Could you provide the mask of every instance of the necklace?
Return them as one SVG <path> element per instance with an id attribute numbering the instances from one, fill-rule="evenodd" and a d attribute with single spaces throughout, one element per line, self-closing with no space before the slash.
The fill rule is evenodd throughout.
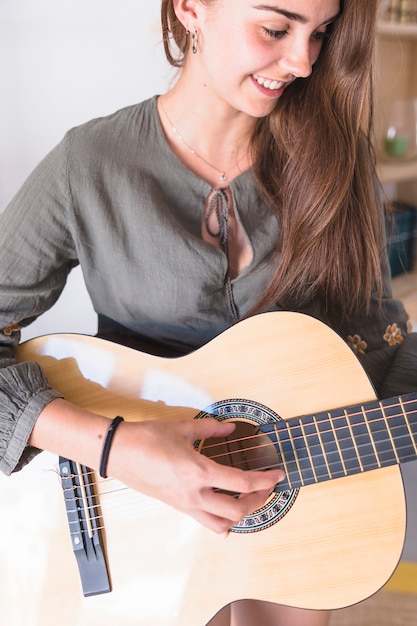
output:
<path id="1" fill-rule="evenodd" d="M 203 157 L 200 155 L 187 143 L 178 130 L 171 121 L 160 98 L 159 100 L 161 108 L 168 122 L 176 136 L 187 148 L 190 152 L 192 154 L 204 163 L 213 170 L 220 174 L 220 180 L 224 182 L 228 181 L 227 172 L 219 169 L 210 163 Z M 236 163 L 230 171 L 238 167 L 239 163 L 246 157 L 246 153 L 236 161 Z"/>

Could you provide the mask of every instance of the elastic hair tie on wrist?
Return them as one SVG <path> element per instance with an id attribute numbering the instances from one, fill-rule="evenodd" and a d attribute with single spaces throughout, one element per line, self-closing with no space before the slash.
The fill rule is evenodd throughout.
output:
<path id="1" fill-rule="evenodd" d="M 99 469 L 99 473 L 101 478 L 107 478 L 107 467 L 109 455 L 110 450 L 112 441 L 116 430 L 119 424 L 124 421 L 124 418 L 120 416 L 116 416 L 111 422 L 108 428 L 105 439 L 102 452 Z"/>

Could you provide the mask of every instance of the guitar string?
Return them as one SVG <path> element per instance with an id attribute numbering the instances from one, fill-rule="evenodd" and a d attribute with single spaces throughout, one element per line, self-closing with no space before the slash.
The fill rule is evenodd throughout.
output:
<path id="1" fill-rule="evenodd" d="M 300 439 L 316 438 L 316 442 L 310 445 L 310 450 L 313 461 L 327 457 L 330 454 L 337 455 L 342 458 L 337 448 L 327 453 L 325 449 L 317 435 L 310 434 L 305 437 L 297 437 Z M 224 456 L 233 457 L 241 457 L 243 453 L 253 451 L 277 449 L 278 443 L 272 441 L 268 441 L 263 444 L 246 448 L 242 450 L 231 451 L 210 457 L 211 461 Z M 369 441 L 359 442 L 343 449 L 342 452 L 348 452 L 365 449 L 366 453 L 359 456 L 366 466 L 368 458 L 375 459 L 381 462 L 374 450 Z M 412 448 L 415 448 L 409 458 L 415 458 L 416 455 L 415 446 L 408 443 L 404 445 L 400 443 L 395 447 L 401 456 L 402 451 Z M 260 471 L 282 466 L 282 462 L 275 464 L 260 465 L 250 471 Z M 106 484 L 115 479 L 110 478 L 103 481 L 92 480 L 88 484 L 93 487 L 99 485 Z M 126 487 L 121 485 L 120 489 L 102 492 L 101 496 L 118 491 L 123 491 Z M 409 432 L 396 437 L 398 441 L 405 438 L 409 440 Z M 95 477 L 95 473 L 92 471 L 80 475 L 86 477 Z M 315 464 L 314 467 L 319 471 L 327 466 L 325 464 L 319 465 Z M 353 437 L 344 437 L 339 442 L 353 441 Z M 386 430 L 379 430 L 372 433 L 374 435 L 385 434 Z M 395 430 L 399 429 L 403 430 L 403 426 L 394 426 L 392 430 L 395 438 Z M 267 457 L 258 456 L 255 460 L 258 463 Z M 256 439 L 259 435 L 246 437 L 247 440 Z M 368 437 L 370 433 L 363 433 L 357 437 Z M 387 437 L 378 443 L 385 443 L 391 440 Z M 291 448 L 290 452 L 297 453 L 297 448 Z M 73 487 L 68 488 L 64 488 L 63 491 L 72 491 Z M 217 445 L 226 446 L 229 442 L 223 442 Z M 233 467 L 239 468 L 241 464 L 237 463 Z M 325 443 L 335 444 L 336 440 Z M 262 434 L 262 438 L 266 438 L 268 434 Z M 71 478 L 77 478 L 79 475 L 72 475 Z M 285 441 L 291 444 L 291 438 Z M 315 449 L 319 451 L 317 455 Z M 293 441 L 297 440 L 294 436 Z M 393 465 L 397 463 L 389 463 Z M 328 433 L 333 432 L 329 430 Z"/>
<path id="2" fill-rule="evenodd" d="M 324 469 L 326 475 L 330 479 L 335 478 L 329 472 L 325 462 L 317 463 L 317 460 L 323 461 L 328 455 L 319 441 L 311 446 L 310 447 L 310 452 L 313 462 L 314 469 L 319 476 Z M 372 463 L 372 469 L 374 469 L 375 461 L 380 462 L 380 460 L 373 450 L 370 450 L 369 443 L 365 442 L 363 443 L 357 443 L 356 447 L 352 445 L 344 450 L 345 453 L 353 451 L 360 451 L 365 448 L 367 453 L 359 455 L 364 467 L 366 472 L 366 465 L 370 459 Z M 282 467 L 283 463 L 279 460 L 274 464 L 270 462 L 270 457 L 263 456 L 258 454 L 256 461 L 257 465 L 252 471 L 261 471 L 265 469 L 271 469 L 275 467 Z M 121 486 L 116 489 L 111 489 L 105 492 L 101 492 L 100 497 L 104 497 L 117 492 L 122 492 L 128 487 Z M 258 453 L 262 448 L 265 449 L 270 450 L 271 446 L 275 449 L 277 444 L 270 441 L 255 448 Z M 68 498 L 69 501 L 79 502 L 86 508 L 82 496 L 76 496 L 73 498 Z M 397 445 L 397 451 L 401 454 L 402 450 L 410 449 L 410 445 Z M 337 454 L 340 459 L 340 465 L 342 465 L 343 455 L 340 455 L 338 451 L 334 450 L 330 454 Z M 93 488 L 99 484 L 100 482 L 93 480 L 88 483 Z M 100 506 L 99 504 L 91 506 L 90 504 L 86 509 L 92 511 L 91 510 Z M 84 473 L 84 476 L 95 477 L 93 472 Z M 297 470 L 300 478 L 303 476 L 303 471 Z M 416 457 L 414 452 L 410 457 L 410 460 Z M 64 491 L 72 491 L 73 487 L 68 489 L 64 489 Z M 234 467 L 239 467 L 240 463 L 235 463 Z M 409 435 L 402 435 L 400 439 L 407 437 Z M 293 451 L 297 457 L 297 451 L 293 449 Z M 384 431 L 379 431 L 377 432 L 381 433 Z M 265 465 L 261 464 L 265 461 Z M 392 465 L 397 463 L 389 463 Z M 100 484 L 104 484 L 102 480 Z M 311 465 L 310 460 L 308 465 Z M 351 438 L 344 438 L 347 440 Z M 316 452 L 318 449 L 318 455 Z"/>
<path id="3" fill-rule="evenodd" d="M 118 492 L 124 493 L 129 491 L 129 488 L 125 486 L 121 486 L 116 489 L 110 489 L 107 491 L 96 494 L 92 497 L 93 500 L 100 498 L 100 502 L 88 507 L 87 511 L 90 518 L 94 521 L 95 529 L 98 531 L 105 529 L 103 514 L 100 512 L 101 508 L 101 502 L 105 502 L 106 496 L 110 496 Z M 74 521 L 75 522 L 69 522 L 70 532 L 70 536 L 75 535 L 79 533 L 78 522 Z M 315 469 L 319 474 L 321 469 L 325 469 L 327 476 L 328 474 L 325 463 L 319 465 L 315 465 Z M 101 481 L 91 482 L 90 484 L 94 486 L 105 483 L 112 482 L 115 480 L 110 478 L 105 481 Z M 73 498 L 74 506 L 77 506 L 77 502 L 81 501 L 80 497 Z M 258 470 L 267 469 L 274 467 L 269 464 L 264 468 L 257 468 Z M 73 526 L 77 523 L 77 530 L 72 531 L 71 526 Z M 87 528 L 80 530 L 84 534 L 88 534 Z M 122 508 L 119 506 L 119 514 L 122 515 Z M 364 457 L 375 456 L 372 454 L 364 455 Z M 359 443 L 358 448 L 363 447 Z M 214 489 L 214 491 L 221 491 L 218 489 Z M 317 443 L 315 447 L 320 447 Z M 322 458 L 322 453 L 318 458 Z M 363 473 L 361 472 L 356 472 L 356 474 Z M 92 475 L 95 473 L 91 472 L 89 473 Z M 354 449 L 353 445 L 350 450 Z M 277 463 L 277 467 L 281 466 Z M 334 478 L 330 476 L 329 479 Z"/>
<path id="4" fill-rule="evenodd" d="M 381 403 L 377 406 L 371 409 L 367 409 L 363 405 L 359 411 L 350 413 L 344 412 L 340 415 L 332 415 L 333 410 L 327 411 L 320 411 L 315 414 L 291 417 L 289 420 L 284 420 L 268 424 L 266 426 L 277 424 L 284 424 L 291 425 L 292 421 L 301 421 L 306 418 L 325 414 L 328 416 L 327 421 L 338 419 L 354 418 L 360 416 L 365 418 L 361 424 L 352 424 L 353 427 L 366 425 L 369 421 L 368 417 L 371 413 L 385 411 L 400 408 L 400 412 L 393 415 L 386 415 L 387 421 L 401 417 L 407 418 L 402 408 L 410 404 L 416 403 L 416 413 L 417 411 L 417 398 L 411 399 L 402 403 L 399 402 L 388 405 L 384 405 Z M 370 420 L 373 424 L 383 421 L 385 422 L 385 418 L 383 414 L 380 418 Z M 296 436 L 294 439 L 307 439 L 317 433 L 309 435 Z M 349 424 L 342 426 L 335 426 L 335 431 L 347 429 Z M 238 443 L 246 439 L 247 437 L 233 439 L 231 443 Z M 333 429 L 320 431 L 320 434 L 327 434 L 333 432 Z M 215 447 L 219 444 L 209 444 L 206 448 Z M 212 416 L 216 419 L 216 414 Z M 342 408 L 338 410 L 344 411 Z M 264 436 L 266 433 L 262 433 Z"/>
<path id="5" fill-rule="evenodd" d="M 90 522 L 94 522 L 94 526 L 93 530 L 99 531 L 105 529 L 103 514 L 101 513 L 102 503 L 105 503 L 106 496 L 110 496 L 117 492 L 128 492 L 129 488 L 124 486 L 115 490 L 110 490 L 93 496 L 93 500 L 99 498 L 101 499 L 97 504 L 89 505 L 87 511 Z M 76 535 L 80 532 L 79 525 L 79 521 L 69 521 L 69 529 L 70 535 Z M 82 534 L 89 535 L 89 532 L 86 519 L 82 521 L 86 527 L 81 529 Z M 78 504 L 81 500 L 81 498 L 77 497 L 73 499 L 74 503 L 74 508 L 79 508 Z M 318 473 L 320 472 L 320 468 L 326 469 L 326 465 L 324 463 L 318 466 L 315 466 Z M 118 509 L 119 515 L 126 517 L 123 513 L 123 508 L 119 506 Z M 71 529 L 74 525 L 78 526 L 75 530 Z M 131 511 L 127 510 L 127 515 L 131 515 Z M 213 489 L 213 491 L 222 491 L 219 489 Z M 268 464 L 268 468 L 271 468 L 270 464 Z M 127 506 L 128 510 L 130 507 L 128 504 Z M 290 489 L 295 488 L 290 486 Z M 258 468 L 259 471 L 262 468 Z M 355 472 L 358 474 L 361 472 Z"/>
<path id="6" fill-rule="evenodd" d="M 343 426 L 336 426 L 333 428 L 321 431 L 317 430 L 313 433 L 307 433 L 304 435 L 297 435 L 292 437 L 292 442 L 303 441 L 308 441 L 309 439 L 344 430 L 349 430 L 348 422 Z M 252 440 L 256 443 L 256 439 L 261 439 L 267 437 L 269 433 L 261 433 L 263 432 L 214 444 L 202 445 L 205 450 L 212 448 L 245 442 Z M 400 417 L 404 417 L 404 412 L 402 411 L 394 415 L 384 416 L 373 420 L 372 424 L 385 423 Z M 237 456 L 241 454 L 243 450 L 229 451 L 212 456 L 211 459 L 215 460 L 224 456 Z M 355 436 L 369 436 L 369 439 L 374 436 L 382 433 L 386 433 L 387 429 L 385 429 L 363 433 L 359 433 Z M 251 448 L 245 448 L 245 451 L 260 449 L 266 446 L 269 448 L 271 445 L 275 447 L 277 444 L 273 442 L 269 442 L 258 446 L 254 446 Z M 355 439 L 351 435 L 337 440 L 341 443 Z M 382 407 L 385 410 L 395 408 L 401 406 L 400 403 Z M 291 427 L 291 420 L 288 421 L 276 422 L 276 426 L 280 424 Z M 354 417 L 359 415 L 363 416 L 363 411 L 347 415 L 349 418 Z M 391 432 L 395 429 L 403 429 L 405 425 L 392 425 Z M 334 419 L 346 419 L 346 414 L 338 416 L 333 416 Z M 362 424 L 351 424 L 352 428 L 366 425 L 365 420 Z M 365 411 L 369 414 L 372 411 L 380 411 L 381 407 Z M 369 446 L 369 443 L 357 444 L 358 447 Z M 411 400 L 404 403 L 404 406 L 415 402 L 415 400 Z M 319 442 L 313 445 L 323 448 Z M 303 418 L 291 418 L 295 421 Z M 402 435 L 405 437 L 410 435 L 410 433 Z M 93 472 L 86 472 L 87 476 Z M 348 451 L 354 448 L 347 448 Z M 275 424 L 269 424 L 271 427 Z M 276 432 L 270 434 L 278 434 Z M 387 441 L 390 439 L 388 435 Z"/>
<path id="7" fill-rule="evenodd" d="M 365 410 L 364 408 L 358 412 L 331 416 L 331 412 L 326 413 L 329 417 L 326 421 L 337 419 L 346 419 L 346 424 L 342 426 L 334 426 L 334 428 L 323 430 L 317 430 L 313 433 L 309 433 L 293 436 L 291 441 L 307 441 L 312 438 L 348 429 L 349 431 L 349 424 L 348 419 L 359 416 L 366 418 L 370 413 L 377 411 L 384 411 L 408 405 L 413 403 L 417 400 L 412 399 L 407 401 L 384 406 L 383 404 L 372 409 Z M 265 438 L 269 433 L 256 433 L 256 434 L 238 438 L 219 443 L 203 445 L 204 450 L 221 446 L 246 442 L 252 439 L 256 442 L 257 439 Z M 401 417 L 406 417 L 402 409 L 400 412 L 393 415 L 382 416 L 372 420 L 372 424 L 385 423 Z M 299 421 L 308 416 L 290 418 L 290 421 L 275 422 L 276 425 L 282 424 L 291 428 L 295 426 L 291 424 L 291 421 Z M 242 452 L 239 450 L 235 451 L 229 451 L 209 458 L 215 460 L 224 456 L 238 455 Z M 386 429 L 376 431 L 366 432 L 370 439 L 375 435 L 384 433 L 388 430 Z M 341 443 L 350 440 L 355 440 L 351 435 L 337 440 Z M 352 429 L 366 425 L 367 422 L 365 418 L 361 424 L 351 424 Z M 391 429 L 399 428 L 404 429 L 403 425 L 394 425 Z M 251 448 L 245 450 L 257 449 L 264 446 L 255 446 Z M 268 442 L 267 446 L 276 445 L 272 442 Z M 363 434 L 359 434 L 356 436 L 363 436 Z M 368 444 L 358 444 L 361 445 L 370 445 Z M 301 427 L 297 424 L 297 428 Z M 272 426 L 275 424 L 268 424 Z"/>
<path id="8" fill-rule="evenodd" d="M 129 487 L 122 486 L 117 489 L 110 490 L 99 494 L 100 498 L 107 496 L 105 495 L 110 495 L 119 491 L 120 492 L 127 491 Z M 100 509 L 100 503 L 95 505 L 87 507 L 90 512 L 96 509 Z M 326 468 L 325 464 L 321 465 L 314 466 L 319 473 L 320 469 Z M 92 519 L 96 521 L 102 518 L 102 514 L 99 514 L 95 516 Z M 89 476 L 94 475 L 94 472 L 85 472 L 83 476 Z M 366 445 L 369 450 L 369 444 L 357 444 L 357 447 L 360 448 Z M 312 447 L 319 447 L 323 452 L 323 448 L 319 442 Z M 269 463 L 268 466 L 264 468 L 259 468 L 261 467 L 256 468 L 257 470 L 266 469 L 272 467 Z M 272 442 L 263 445 L 266 445 L 269 447 L 272 445 L 275 447 L 277 445 Z M 368 456 L 376 457 L 375 456 L 374 452 L 369 455 L 364 455 L 363 460 Z M 98 482 L 93 482 L 93 481 L 89 484 L 93 486 L 98 484 Z M 81 500 L 81 498 L 74 497 L 74 502 L 77 502 L 77 500 Z M 355 450 L 354 446 L 348 449 L 351 450 Z M 392 418 L 396 416 L 388 416 L 387 419 Z M 94 494 L 93 499 L 99 497 Z M 319 457 L 322 458 L 324 454 L 320 454 Z M 101 529 L 101 527 L 97 527 L 97 531 Z M 401 446 L 396 449 L 401 450 Z M 376 431 L 380 433 L 385 431 Z M 347 437 L 346 440 L 351 438 L 352 437 Z M 412 454 L 413 458 L 416 455 Z M 328 474 L 327 469 L 325 474 Z M 106 482 L 110 481 L 108 478 Z M 110 479 L 111 482 L 114 479 Z M 404 446 L 404 450 L 405 448 L 407 446 Z M 265 446 L 258 446 L 263 447 Z M 314 460 L 314 453 L 313 458 Z M 100 481 L 103 482 L 105 481 Z M 83 531 L 86 532 L 88 531 Z"/>
<path id="9" fill-rule="evenodd" d="M 124 486 L 115 490 L 110 490 L 93 496 L 93 501 L 96 497 L 101 499 L 97 504 L 89 505 L 87 511 L 88 516 L 94 524 L 94 530 L 100 531 L 105 529 L 103 514 L 100 512 L 102 507 L 101 502 L 105 504 L 106 496 L 110 496 L 117 492 L 128 492 L 129 488 Z M 70 536 L 77 535 L 80 531 L 78 521 L 69 521 L 69 528 Z M 127 510 L 125 515 L 123 512 L 123 508 L 119 506 L 118 509 L 119 515 L 125 517 L 130 515 L 131 511 Z M 86 527 L 81 529 L 81 533 L 85 535 L 89 535 L 89 533 L 86 520 L 83 521 Z M 326 470 L 326 474 L 328 476 L 325 463 L 315 467 L 317 472 L 319 473 L 321 468 Z M 82 499 L 78 497 L 73 499 L 75 508 L 79 508 L 78 502 Z M 78 525 L 75 530 L 71 529 L 74 525 Z M 216 492 L 222 491 L 219 489 L 212 489 Z M 272 467 L 269 463 L 265 469 Z M 290 485 L 290 489 L 295 488 Z M 130 505 L 127 505 L 127 509 L 129 509 Z M 337 477 L 341 477 L 345 474 L 343 474 Z M 360 472 L 356 472 L 358 475 Z M 333 478 L 331 475 L 329 478 Z M 259 470 L 263 468 L 258 468 Z M 320 480 L 316 482 L 321 482 Z"/>

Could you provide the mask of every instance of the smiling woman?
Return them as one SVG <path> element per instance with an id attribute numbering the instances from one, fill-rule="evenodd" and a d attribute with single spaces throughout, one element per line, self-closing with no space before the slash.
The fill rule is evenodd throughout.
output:
<path id="1" fill-rule="evenodd" d="M 368 143 L 358 140 L 371 107 L 372 63 L 374 33 L 378 2 L 371 2 L 359 10 L 357 2 L 345 2 L 342 13 L 338 0 L 295 1 L 263 4 L 244 2 L 230 0 L 223 3 L 213 1 L 197 3 L 194 20 L 204 18 L 199 32 L 200 52 L 191 64 L 187 62 L 187 27 L 193 29 L 189 16 L 170 14 L 169 3 L 163 2 L 164 41 L 169 59 L 177 65 L 184 65 L 180 79 L 173 91 L 163 97 L 164 106 L 198 154 L 213 155 L 206 159 L 211 163 L 233 163 L 249 149 L 248 159 L 241 162 L 239 171 L 252 162 L 262 190 L 272 203 L 280 221 L 280 261 L 269 290 L 262 295 L 262 306 L 297 295 L 306 303 L 313 293 L 319 293 L 329 306 L 351 310 L 365 306 L 373 288 L 380 280 L 378 241 L 382 233 L 375 199 L 373 212 L 368 210 L 369 198 L 373 196 L 373 166 Z M 206 138 L 199 133 L 194 138 L 187 126 L 193 124 L 193 115 L 186 109 L 174 111 L 174 103 L 180 90 L 203 110 L 209 109 L 213 130 L 208 134 L 214 147 L 205 146 Z M 198 175 L 209 176 L 212 183 L 217 182 L 173 140 L 171 147 Z M 351 196 L 347 193 L 355 167 L 361 171 L 358 193 Z M 349 272 L 356 277 L 347 302 L 343 277 Z M 341 254 L 336 262 L 326 251 L 335 245 Z M 351 231 L 349 215 L 359 220 L 361 227 Z M 179 57 L 171 47 L 171 34 L 180 51 Z M 291 206 L 291 220 L 279 215 Z M 231 138 L 235 124 L 240 138 Z M 239 55 L 226 54 L 230 50 L 239 50 Z M 307 242 L 301 248 L 296 241 Z M 219 132 L 221 123 L 226 129 Z"/>
<path id="2" fill-rule="evenodd" d="M 165 0 L 161 0 L 162 36 L 168 62 L 179 69 L 176 82 L 167 92 L 70 130 L 27 180 L 0 219 L 0 469 L 10 475 L 45 449 L 121 482 L 155 504 L 166 506 L 164 519 L 153 523 L 157 545 L 168 545 L 160 525 L 174 509 L 184 531 L 173 533 L 172 542 L 192 536 L 192 549 L 170 561 L 193 562 L 202 545 L 219 553 L 218 535 L 225 535 L 221 550 L 228 555 L 245 533 L 252 533 L 257 558 L 268 552 L 268 566 L 258 573 L 270 586 L 267 594 L 254 595 L 232 585 L 238 572 L 244 580 L 256 576 L 229 558 L 221 575 L 232 581 L 231 592 L 218 606 L 233 602 L 213 619 L 213 626 L 326 626 L 334 602 L 323 583 L 310 602 L 295 603 L 293 580 L 267 548 L 264 534 L 279 511 L 300 510 L 294 491 L 305 489 L 307 505 L 303 519 L 309 538 L 325 525 L 315 485 L 304 484 L 303 471 L 318 482 L 324 467 L 330 482 L 335 455 L 344 480 L 354 462 L 361 468 L 360 445 L 338 446 L 337 429 L 354 436 L 358 411 L 337 413 L 331 409 L 344 405 L 327 390 L 312 399 L 309 391 L 328 381 L 320 363 L 330 364 L 332 387 L 356 392 L 348 401 L 355 405 L 367 401 L 374 388 L 383 399 L 417 390 L 417 335 L 411 332 L 403 306 L 392 298 L 385 239 L 385 221 L 372 150 L 372 65 L 379 0 Z M 95 410 L 73 392 L 80 387 L 81 370 L 75 367 L 53 386 L 48 379 L 50 360 L 74 362 L 68 355 L 36 359 L 18 347 L 21 328 L 46 311 L 58 299 L 70 270 L 80 264 L 98 322 L 98 334 L 114 368 L 104 382 L 94 386 Z M 195 576 L 183 574 L 173 609 L 156 600 L 143 616 L 116 603 L 125 589 L 116 588 L 113 598 L 95 601 L 95 619 L 118 619 L 128 626 L 157 626 L 182 626 L 214 615 L 193 600 L 192 585 L 205 589 L 206 570 Z M 254 467 L 246 460 L 255 456 L 245 446 L 241 465 L 222 464 L 200 452 L 215 444 L 241 449 L 243 436 L 235 433 L 234 415 L 252 415 L 261 441 L 272 439 L 275 453 Z M 115 363 L 124 350 L 116 342 L 146 351 L 144 372 L 123 376 Z M 343 584 L 332 581 L 334 548 L 324 550 L 329 531 L 325 528 L 325 541 L 312 542 L 315 566 L 325 570 L 340 599 Z M 153 543 L 145 542 L 152 568 L 148 581 L 167 581 L 169 566 L 153 556 Z M 356 373 L 336 370 L 338 359 L 330 352 L 326 333 L 341 342 L 342 361 L 353 365 Z M 280 385 L 303 405 L 299 412 L 291 411 L 282 392 L 272 412 L 270 392 Z M 248 329 L 259 323 L 265 340 L 266 324 L 263 312 L 276 320 L 261 348 Z M 347 509 L 333 480 L 332 514 L 344 521 Z M 300 444 L 313 428 L 324 464 Z M 281 528 L 288 530 L 286 550 L 298 548 L 291 519 L 284 514 Z M 90 490 L 90 472 L 82 470 L 71 490 Z M 295 381 L 283 369 L 263 372 L 261 365 L 280 366 L 293 362 Z M 159 374 L 185 362 L 193 366 L 174 377 Z M 281 606 L 278 591 L 288 577 L 287 603 L 301 608 Z M 278 414 L 291 422 L 282 429 L 260 431 L 279 421 Z M 296 490 L 284 488 L 295 471 L 300 471 Z M 214 362 L 214 386 L 206 388 L 209 364 Z M 325 411 L 327 428 L 320 431 L 321 419 L 309 412 Z M 303 569 L 302 556 L 290 551 L 290 561 Z M 381 409 L 387 427 L 391 406 L 387 400 Z M 220 356 L 215 352 L 225 330 L 226 347 Z M 301 353 L 310 355 L 309 366 L 297 362 Z M 211 355 L 197 362 L 200 347 Z M 158 360 L 153 354 L 186 358 Z M 308 421 L 290 419 L 307 411 Z M 378 466 L 378 441 L 371 447 Z M 135 531 L 128 536 L 142 550 Z M 397 398 L 394 407 L 403 407 L 405 401 Z M 359 387 L 356 367 L 365 383 Z M 307 368 L 308 382 L 300 376 Z"/>

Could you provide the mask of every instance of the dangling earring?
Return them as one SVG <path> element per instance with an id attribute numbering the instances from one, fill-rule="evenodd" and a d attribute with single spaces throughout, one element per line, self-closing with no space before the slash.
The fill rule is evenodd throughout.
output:
<path id="1" fill-rule="evenodd" d="M 198 50 L 198 33 L 196 27 L 192 35 L 192 52 L 193 54 L 197 54 Z"/>

